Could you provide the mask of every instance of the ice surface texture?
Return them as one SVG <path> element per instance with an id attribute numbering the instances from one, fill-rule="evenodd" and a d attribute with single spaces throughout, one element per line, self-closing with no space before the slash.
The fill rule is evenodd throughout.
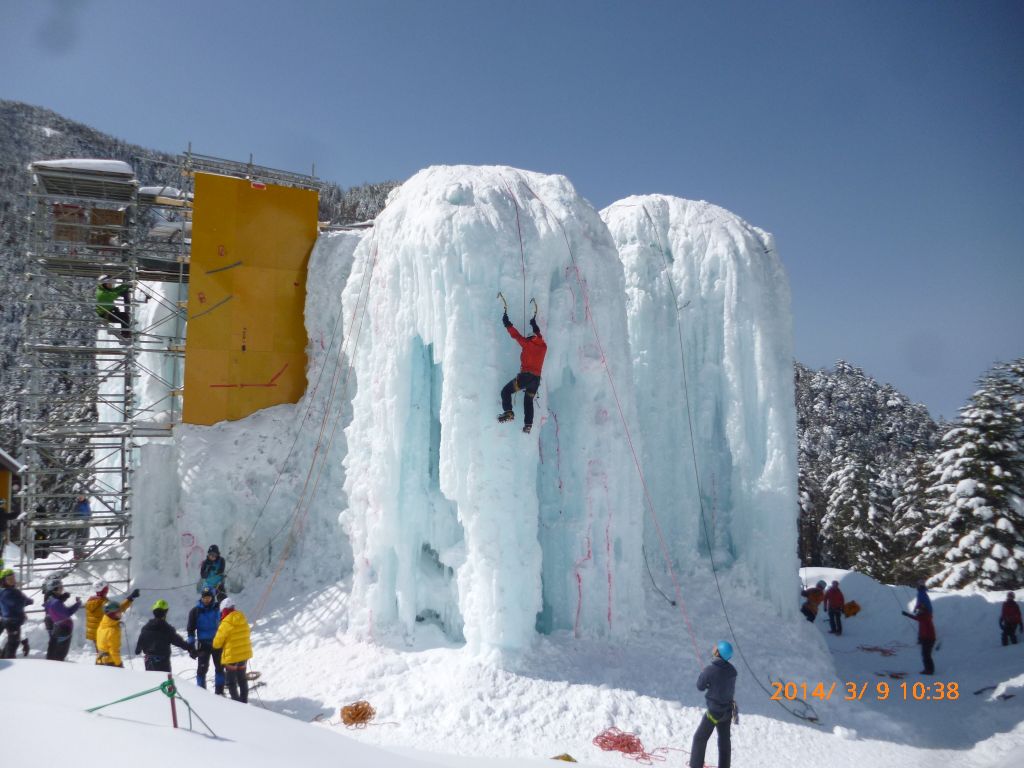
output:
<path id="1" fill-rule="evenodd" d="M 636 420 L 627 338 L 623 268 L 606 226 L 566 179 L 501 167 L 430 167 L 410 179 L 397 192 L 357 251 L 343 301 L 345 332 L 357 383 L 347 432 L 346 485 L 349 506 L 343 518 L 352 543 L 355 567 L 350 624 L 357 631 L 396 624 L 411 634 L 418 619 L 439 622 L 451 638 L 464 637 L 471 650 L 516 652 L 528 647 L 537 630 L 606 635 L 626 631 L 640 603 L 642 508 L 640 485 L 606 371 L 610 371 L 628 423 Z M 527 335 L 531 297 L 539 305 L 539 324 L 548 346 L 532 435 L 522 434 L 522 397 L 516 399 L 516 425 L 496 423 L 501 387 L 519 371 L 519 347 L 502 328 L 499 290 L 508 298 L 510 319 Z"/>
<path id="2" fill-rule="evenodd" d="M 717 567 L 742 561 L 781 612 L 792 612 L 795 593 L 797 478 L 791 313 L 788 283 L 770 235 L 718 206 L 659 195 L 629 197 L 601 211 L 619 249 L 625 269 L 630 342 L 644 445 L 643 466 L 664 540 L 676 567 L 713 552 Z M 644 535 L 649 556 L 661 552 L 662 540 L 649 516 Z M 693 425 L 692 442 L 686 401 Z"/>

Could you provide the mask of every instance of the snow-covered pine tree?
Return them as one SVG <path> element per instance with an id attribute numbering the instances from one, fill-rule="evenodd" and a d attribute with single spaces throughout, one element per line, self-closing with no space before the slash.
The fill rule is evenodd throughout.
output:
<path id="1" fill-rule="evenodd" d="M 890 560 L 889 583 L 904 584 L 916 582 L 918 575 L 918 566 L 915 561 L 919 553 L 918 544 L 927 527 L 928 517 L 928 507 L 927 492 L 930 484 L 928 478 L 930 454 L 919 450 L 896 470 L 894 478 L 895 497 L 893 501 L 893 536 Z"/>
<path id="2" fill-rule="evenodd" d="M 800 510 L 798 525 L 798 555 L 802 564 L 806 566 L 823 566 L 820 528 L 826 508 L 826 499 L 814 476 L 804 465 L 804 459 L 801 455 L 798 482 L 798 495 Z"/>
<path id="3" fill-rule="evenodd" d="M 931 451 L 937 436 L 936 426 L 923 405 L 915 404 L 891 386 L 880 384 L 857 367 L 840 360 L 833 370 L 812 371 L 799 363 L 794 364 L 800 475 L 799 552 L 804 565 L 821 564 L 856 566 L 860 562 L 872 574 L 913 571 L 912 563 L 895 561 L 906 556 L 896 540 L 899 525 L 892 512 L 901 467 L 918 451 Z M 861 527 L 865 531 L 876 525 L 875 537 L 885 534 L 887 542 L 879 549 L 873 549 L 873 540 L 862 536 L 842 541 L 831 541 L 832 536 L 843 536 L 843 526 L 836 527 L 836 508 L 830 509 L 826 499 L 834 493 L 839 477 L 829 477 L 843 465 L 869 467 Z M 855 552 L 858 541 L 864 541 L 862 557 Z M 819 503 L 819 489 L 825 490 Z"/>
<path id="4" fill-rule="evenodd" d="M 1015 589 L 1024 585 L 1024 458 L 1021 454 L 1023 383 L 1021 360 L 1014 364 L 996 366 L 980 380 L 980 387 L 960 413 L 958 423 L 943 436 L 930 473 L 932 484 L 928 491 L 932 506 L 932 524 L 922 538 L 919 562 L 922 566 L 938 564 L 938 569 L 929 580 L 930 584 L 956 588 L 972 585 L 988 589 Z"/>
<path id="5" fill-rule="evenodd" d="M 823 490 L 826 500 L 826 509 L 821 524 L 821 543 L 825 565 L 838 568 L 851 568 L 863 560 L 859 553 L 869 535 L 870 489 L 872 478 L 868 464 L 852 453 L 845 451 L 833 460 L 833 470 L 826 479 Z"/>

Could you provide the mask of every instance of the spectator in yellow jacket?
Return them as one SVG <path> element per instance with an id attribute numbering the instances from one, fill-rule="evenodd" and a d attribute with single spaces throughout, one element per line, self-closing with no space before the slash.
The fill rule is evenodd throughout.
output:
<path id="1" fill-rule="evenodd" d="M 221 649 L 221 659 L 225 674 L 225 681 L 232 699 L 247 704 L 248 694 L 248 685 L 246 665 L 252 654 L 249 625 L 244 614 L 235 608 L 233 600 L 229 597 L 221 601 L 221 621 L 213 641 L 213 649 Z"/>
<path id="2" fill-rule="evenodd" d="M 123 663 L 120 656 L 121 640 L 121 607 L 116 601 L 109 601 L 104 608 L 104 614 L 96 633 L 96 640 L 97 650 L 96 665 L 123 667 Z"/>
<path id="3" fill-rule="evenodd" d="M 95 643 L 97 639 L 97 631 L 104 616 L 105 608 L 108 601 L 109 584 L 103 580 L 99 580 L 94 584 L 95 594 L 88 599 L 85 604 L 85 638 Z M 120 603 L 120 609 L 122 613 L 127 610 L 141 592 L 136 588 L 125 600 Z"/>

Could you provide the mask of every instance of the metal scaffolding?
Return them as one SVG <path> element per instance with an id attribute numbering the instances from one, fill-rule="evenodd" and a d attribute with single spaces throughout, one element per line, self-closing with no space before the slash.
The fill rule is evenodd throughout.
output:
<path id="1" fill-rule="evenodd" d="M 22 477 L 21 569 L 26 582 L 59 574 L 68 586 L 88 585 L 100 577 L 126 590 L 131 580 L 131 542 L 133 453 L 142 439 L 169 437 L 172 425 L 179 419 L 185 322 L 184 302 L 166 298 L 170 295 L 183 298 L 188 276 L 191 195 L 171 186 L 141 189 L 132 167 L 120 161 L 56 160 L 33 163 L 29 221 L 26 242 L 28 291 L 24 324 L 23 388 L 20 401 L 21 460 L 28 466 Z M 97 308 L 97 286 L 101 275 L 123 290 L 122 322 L 114 314 L 101 315 Z M 167 394 L 153 402 L 145 402 L 137 385 L 141 374 L 160 379 Z M 139 306 L 154 300 L 166 306 L 158 323 L 140 324 Z M 171 366 L 152 366 L 153 355 L 178 359 Z M 76 500 L 83 496 L 92 507 L 86 515 Z"/>
<path id="2" fill-rule="evenodd" d="M 25 384 L 20 396 L 21 461 L 26 465 L 19 497 L 24 514 L 20 540 L 22 579 L 35 584 L 51 575 L 62 577 L 66 587 L 85 586 L 101 578 L 126 592 L 131 582 L 133 472 L 141 442 L 168 437 L 181 415 L 194 176 L 199 171 L 265 183 L 318 190 L 322 184 L 316 177 L 196 154 L 190 149 L 164 166 L 162 176 L 175 181 L 162 186 L 141 186 L 131 165 L 113 160 L 54 160 L 33 163 L 29 221 L 25 243 L 28 281 L 22 362 Z M 101 275 L 125 289 L 125 321 L 97 310 L 97 284 Z M 75 511 L 79 495 L 95 503 L 87 518 Z M 152 322 L 141 323 L 140 305 L 157 302 L 156 311 L 147 313 Z M 164 393 L 146 402 L 144 391 Z M 142 379 L 160 386 L 141 388 Z"/>

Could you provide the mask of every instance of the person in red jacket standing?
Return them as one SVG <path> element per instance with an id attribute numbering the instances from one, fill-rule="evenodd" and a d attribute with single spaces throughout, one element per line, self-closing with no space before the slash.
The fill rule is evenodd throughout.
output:
<path id="1" fill-rule="evenodd" d="M 824 604 L 828 615 L 830 626 L 830 633 L 838 635 L 842 635 L 842 617 L 845 604 L 844 596 L 840 589 L 838 580 L 834 580 L 826 591 L 824 597 Z"/>
<path id="2" fill-rule="evenodd" d="M 933 622 L 931 612 L 919 604 L 913 614 L 903 611 L 903 615 L 918 622 L 918 642 L 921 647 L 921 652 L 924 668 L 920 674 L 933 675 L 935 670 L 932 655 L 932 650 L 936 642 L 936 633 Z"/>
<path id="3" fill-rule="evenodd" d="M 1007 646 L 1009 642 L 1018 644 L 1017 633 L 1021 626 L 1022 622 L 1022 616 L 1021 611 L 1015 600 L 1015 592 L 1009 592 L 1002 606 L 999 624 L 1002 631 L 1001 641 L 1003 646 Z"/>
<path id="4" fill-rule="evenodd" d="M 530 433 L 534 418 L 533 400 L 539 389 L 542 368 L 547 346 L 539 330 L 535 317 L 529 321 L 534 334 L 525 338 L 519 333 L 510 320 L 506 311 L 503 315 L 502 321 L 509 334 L 521 347 L 521 372 L 504 386 L 501 392 L 501 397 L 503 412 L 497 417 L 500 423 L 514 420 L 514 412 L 512 408 L 512 393 L 521 390 L 525 392 L 523 433 Z"/>

